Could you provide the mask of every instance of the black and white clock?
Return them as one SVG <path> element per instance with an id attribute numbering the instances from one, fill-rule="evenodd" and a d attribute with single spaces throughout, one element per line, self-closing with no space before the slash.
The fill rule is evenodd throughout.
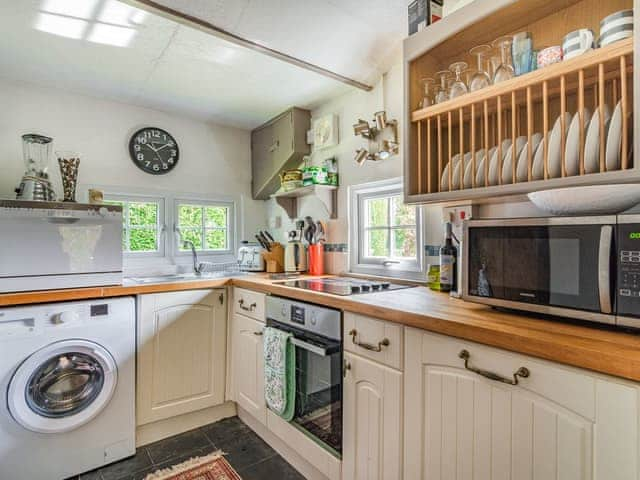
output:
<path id="1" fill-rule="evenodd" d="M 131 138 L 129 142 L 129 151 L 132 161 L 144 172 L 156 175 L 165 174 L 171 171 L 177 165 L 179 158 L 179 148 L 177 142 L 169 133 L 162 129 L 154 127 L 146 127 L 137 131 Z"/>

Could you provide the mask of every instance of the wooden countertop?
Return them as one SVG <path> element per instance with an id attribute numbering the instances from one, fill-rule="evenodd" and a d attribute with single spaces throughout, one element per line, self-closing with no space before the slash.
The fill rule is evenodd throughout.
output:
<path id="1" fill-rule="evenodd" d="M 122 286 L 0 294 L 0 306 L 120 296 L 206 288 L 217 288 L 231 285 L 320 304 L 347 311 L 383 319 L 405 325 L 456 337 L 632 380 L 640 381 L 640 335 L 626 333 L 598 327 L 592 327 L 532 318 L 528 316 L 496 311 L 486 306 L 470 303 L 419 287 L 367 295 L 343 297 L 287 287 L 271 280 L 265 274 L 239 277 L 157 284 L 126 284 Z"/>

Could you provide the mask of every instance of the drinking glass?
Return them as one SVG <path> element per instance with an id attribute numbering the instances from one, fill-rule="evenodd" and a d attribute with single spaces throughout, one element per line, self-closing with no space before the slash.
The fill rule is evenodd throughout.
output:
<path id="1" fill-rule="evenodd" d="M 500 50 L 500 65 L 496 68 L 493 79 L 494 84 L 513 78 L 516 75 L 512 64 L 511 53 L 511 46 L 513 39 L 511 36 L 503 36 L 493 41 L 492 45 Z"/>
<path id="2" fill-rule="evenodd" d="M 480 45 L 471 49 L 469 53 L 477 57 L 477 70 L 473 75 L 469 83 L 469 87 L 470 91 L 476 91 L 492 84 L 492 80 L 488 72 L 484 68 L 484 58 L 492 48 L 488 45 Z"/>
<path id="3" fill-rule="evenodd" d="M 450 73 L 447 69 L 436 73 L 436 75 L 440 80 L 440 84 L 435 99 L 436 104 L 444 102 L 449 99 L 448 90 L 449 92 L 448 85 L 448 81 L 450 78 Z"/>
<path id="4" fill-rule="evenodd" d="M 461 77 L 463 72 L 468 68 L 468 63 L 460 61 L 462 62 L 456 62 L 450 65 L 450 69 L 455 75 L 455 79 L 452 84 L 449 91 L 449 98 L 456 98 L 467 93 L 469 91 L 467 86 Z"/>
<path id="5" fill-rule="evenodd" d="M 434 104 L 434 97 L 433 92 L 436 81 L 432 78 L 422 78 L 421 82 L 423 85 L 424 91 L 424 95 L 421 101 L 420 100 L 419 108 L 425 108 Z"/>

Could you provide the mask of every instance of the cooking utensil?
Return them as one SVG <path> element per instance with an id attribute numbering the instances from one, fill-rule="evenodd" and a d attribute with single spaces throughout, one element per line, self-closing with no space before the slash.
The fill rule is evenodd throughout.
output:
<path id="1" fill-rule="evenodd" d="M 316 224 L 316 232 L 314 238 L 314 244 L 320 243 L 325 241 L 325 237 L 326 227 L 323 221 L 317 221 Z"/>
<path id="2" fill-rule="evenodd" d="M 261 247 L 268 251 L 270 251 L 268 248 L 268 247 L 262 239 L 257 233 L 255 236 L 255 237 Z"/>
<path id="3" fill-rule="evenodd" d="M 264 231 L 263 233 L 268 240 L 273 243 L 274 242 L 275 242 L 274 238 L 268 231 Z"/>
<path id="4" fill-rule="evenodd" d="M 270 251 L 271 242 L 268 240 L 263 231 L 259 231 L 258 234 L 266 246 L 267 250 Z"/>

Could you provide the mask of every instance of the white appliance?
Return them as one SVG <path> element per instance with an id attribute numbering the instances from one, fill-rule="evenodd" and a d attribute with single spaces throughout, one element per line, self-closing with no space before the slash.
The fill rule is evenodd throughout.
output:
<path id="1" fill-rule="evenodd" d="M 23 480 L 60 480 L 135 454 L 135 305 L 132 297 L 114 299 L 50 304 L 0 309 L 0 479 Z"/>
<path id="2" fill-rule="evenodd" d="M 48 202 L 13 200 L 0 200 L 0 292 L 9 292 L 122 284 L 122 207 L 111 205 L 92 205 L 67 202 Z"/>

